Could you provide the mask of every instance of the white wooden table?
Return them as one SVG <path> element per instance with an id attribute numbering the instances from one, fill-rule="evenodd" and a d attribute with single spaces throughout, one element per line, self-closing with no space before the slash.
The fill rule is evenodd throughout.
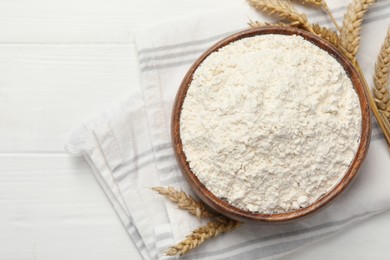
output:
<path id="1" fill-rule="evenodd" d="M 74 128 L 138 89 L 138 81 L 136 57 L 131 35 L 134 30 L 219 8 L 228 4 L 226 0 L 163 0 L 17 0 L 0 0 L 0 259 L 84 259 L 141 259 L 138 253 L 97 183 L 85 161 L 65 154 L 63 147 L 69 133 Z M 390 212 L 366 222 L 337 236 L 300 251 L 287 259 L 390 259 L 388 236 L 390 229 Z"/>

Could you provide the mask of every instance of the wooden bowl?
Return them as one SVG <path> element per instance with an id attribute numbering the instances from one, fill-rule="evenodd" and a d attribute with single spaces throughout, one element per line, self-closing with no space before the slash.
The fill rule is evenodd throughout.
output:
<path id="1" fill-rule="evenodd" d="M 172 138 L 174 150 L 178 164 L 184 176 L 193 190 L 203 202 L 216 211 L 235 220 L 246 222 L 282 222 L 297 219 L 319 210 L 341 193 L 351 182 L 357 174 L 359 168 L 368 150 L 371 132 L 369 107 L 364 88 L 364 81 L 351 62 L 332 45 L 328 42 L 308 32 L 294 28 L 274 27 L 263 27 L 265 28 L 251 29 L 239 32 L 217 43 L 209 49 L 194 63 L 185 76 L 178 91 L 173 109 L 172 122 Z M 244 38 L 264 34 L 299 35 L 327 52 L 334 57 L 344 68 L 351 80 L 359 97 L 362 115 L 362 123 L 361 138 L 358 150 L 347 172 L 343 178 L 334 188 L 312 204 L 307 207 L 285 213 L 271 214 L 254 213 L 242 210 L 234 206 L 219 198 L 209 191 L 199 180 L 196 175 L 192 172 L 186 159 L 186 155 L 183 151 L 180 135 L 180 115 L 184 99 L 193 77 L 194 72 L 197 68 L 205 59 L 209 55 L 213 52 L 230 43 Z"/>

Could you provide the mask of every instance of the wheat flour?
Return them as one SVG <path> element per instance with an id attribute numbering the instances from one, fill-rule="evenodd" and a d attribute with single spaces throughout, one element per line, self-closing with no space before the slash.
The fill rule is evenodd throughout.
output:
<path id="1" fill-rule="evenodd" d="M 195 72 L 182 107 L 180 122 L 180 133 L 185 153 L 191 169 L 211 192 L 240 209 L 264 213 L 281 213 L 308 206 L 329 191 L 342 179 L 355 155 L 360 141 L 361 125 L 361 114 L 359 100 L 350 80 L 341 65 L 326 52 L 299 36 L 263 35 L 242 39 L 230 44 L 209 55 Z"/>

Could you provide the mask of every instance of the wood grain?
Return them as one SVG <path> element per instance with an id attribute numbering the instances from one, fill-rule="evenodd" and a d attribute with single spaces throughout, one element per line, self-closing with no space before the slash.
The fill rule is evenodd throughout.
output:
<path id="1" fill-rule="evenodd" d="M 278 27 L 265 27 L 263 28 L 251 29 L 237 33 L 219 42 L 206 51 L 193 65 L 186 74 L 178 91 L 172 113 L 172 140 L 177 161 L 181 169 L 184 176 L 196 194 L 209 206 L 213 209 L 222 214 L 239 221 L 260 223 L 258 222 L 283 222 L 297 219 L 308 215 L 321 209 L 342 192 L 352 181 L 356 175 L 361 164 L 368 150 L 370 140 L 371 128 L 369 107 L 365 91 L 363 87 L 365 83 L 350 61 L 333 46 L 326 41 L 308 32 L 294 28 Z M 210 192 L 199 180 L 190 168 L 183 150 L 180 135 L 180 115 L 182 107 L 186 94 L 191 82 L 193 73 L 197 68 L 211 53 L 232 42 L 244 38 L 262 34 L 270 34 L 299 35 L 326 51 L 335 58 L 343 67 L 349 76 L 359 97 L 362 114 L 362 131 L 360 144 L 356 155 L 348 171 L 338 185 L 324 196 L 308 207 L 290 212 L 277 214 L 269 214 L 253 213 L 239 209 L 220 199 Z"/>
<path id="2" fill-rule="evenodd" d="M 1 75 L 0 88 L 0 153 L 31 152 L 64 152 L 64 145 L 71 131 L 76 127 L 94 118 L 104 111 L 140 90 L 138 78 L 137 57 L 133 46 L 119 45 L 82 45 L 78 44 L 70 45 L 0 45 L 0 71 Z"/>
<path id="3" fill-rule="evenodd" d="M 45 44 L 49 43 L 72 44 L 78 43 L 87 44 L 105 43 L 110 44 L 116 43 L 127 44 L 133 41 L 133 31 L 140 29 L 185 18 L 189 16 L 214 10 L 219 10 L 222 6 L 226 7 L 233 4 L 237 4 L 237 1 L 226 2 L 221 0 L 214 0 L 212 5 L 209 1 L 174 0 L 164 1 L 151 1 L 147 3 L 143 0 L 133 0 L 129 1 L 121 0 L 69 0 L 65 1 L 39 0 L 30 1 L 22 0 L 12 0 L 10 1 L 0 1 L 0 43 L 20 43 L 24 44 L 37 43 Z"/>
<path id="4" fill-rule="evenodd" d="M 108 200 L 97 183 L 86 161 L 82 158 L 76 158 L 65 155 L 50 156 L 42 155 L 15 154 L 7 156 L 0 156 L 1 171 L 0 176 L 0 228 L 1 232 L 0 237 L 0 259 L 31 260 L 56 259 L 60 260 L 75 259 L 141 259 L 131 240 Z"/>

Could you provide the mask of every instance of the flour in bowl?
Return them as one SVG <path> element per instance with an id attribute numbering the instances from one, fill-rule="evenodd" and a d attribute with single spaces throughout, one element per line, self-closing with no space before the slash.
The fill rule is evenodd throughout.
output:
<path id="1" fill-rule="evenodd" d="M 362 116 L 358 97 L 348 76 L 340 64 L 326 52 L 299 36 L 271 35 L 262 35 L 242 39 L 232 43 L 209 55 L 195 72 L 183 104 L 180 119 L 180 135 L 187 160 L 191 169 L 208 190 L 236 207 L 253 212 L 268 213 L 282 213 L 308 206 L 332 189 L 345 175 L 357 151 L 360 140 Z"/>

